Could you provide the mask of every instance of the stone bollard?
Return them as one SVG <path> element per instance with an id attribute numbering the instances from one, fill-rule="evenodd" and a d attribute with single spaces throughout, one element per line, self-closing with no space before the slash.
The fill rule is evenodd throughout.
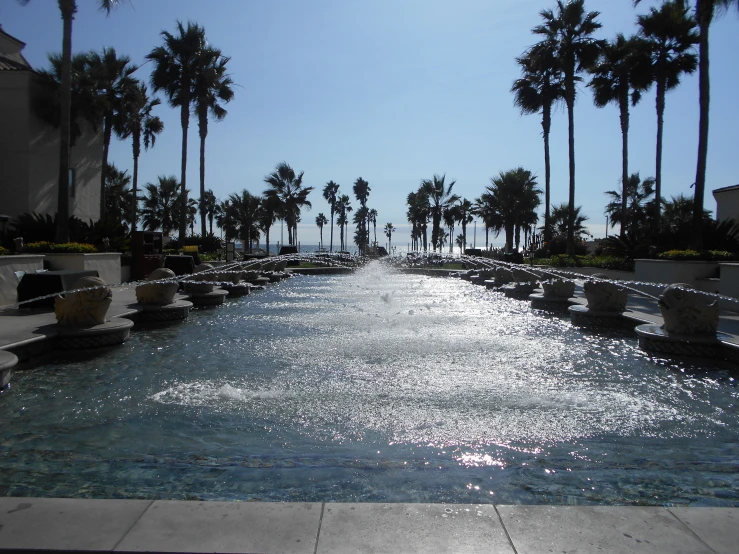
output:
<path id="1" fill-rule="evenodd" d="M 165 268 L 158 268 L 153 271 L 146 280 L 151 281 L 170 281 L 161 283 L 148 283 L 137 286 L 135 290 L 138 303 L 144 305 L 153 305 L 162 306 L 174 303 L 174 297 L 179 287 L 176 281 L 176 275 L 171 269 Z"/>
<path id="2" fill-rule="evenodd" d="M 86 326 L 97 325 L 105 323 L 105 316 L 112 302 L 112 292 L 101 278 L 89 276 L 78 279 L 73 285 L 73 289 L 90 289 L 67 293 L 63 296 L 57 296 L 55 300 L 55 314 L 58 325 L 67 326 Z"/>

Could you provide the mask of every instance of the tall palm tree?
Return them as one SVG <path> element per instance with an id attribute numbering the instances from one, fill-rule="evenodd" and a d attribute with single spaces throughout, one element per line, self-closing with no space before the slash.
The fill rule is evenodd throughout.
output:
<path id="1" fill-rule="evenodd" d="M 639 173 L 633 173 L 627 180 L 621 191 L 607 191 L 606 193 L 610 198 L 610 202 L 606 205 L 605 212 L 610 220 L 611 227 L 620 224 L 621 228 L 621 239 L 628 239 L 633 243 L 637 243 L 646 238 L 649 232 L 650 220 L 653 215 L 653 207 L 657 204 L 653 200 L 655 179 L 651 177 L 641 181 Z M 623 206 L 625 202 L 627 209 L 626 220 L 623 220 Z M 624 203 L 624 193 L 626 197 Z"/>
<path id="2" fill-rule="evenodd" d="M 522 76 L 514 82 L 512 89 L 514 96 L 514 104 L 519 107 L 522 114 L 533 114 L 541 111 L 544 146 L 545 168 L 545 208 L 544 231 L 545 240 L 549 240 L 551 236 L 550 217 L 550 207 L 551 175 L 549 141 L 551 126 L 551 112 L 553 107 L 564 98 L 565 94 L 562 72 L 556 58 L 553 43 L 546 41 L 534 46 L 516 60 L 522 70 Z M 487 226 L 486 228 L 486 243 L 487 241 Z"/>
<path id="3" fill-rule="evenodd" d="M 471 202 L 465 198 L 461 198 L 456 205 L 457 211 L 457 221 L 462 225 L 462 234 L 464 245 L 467 246 L 466 232 L 467 224 L 473 222 L 474 208 Z"/>
<path id="4" fill-rule="evenodd" d="M 322 233 L 324 225 L 328 224 L 328 220 L 323 213 L 319 213 L 317 217 L 316 218 L 316 224 L 319 228 L 320 234 L 320 248 L 323 249 L 323 242 Z"/>
<path id="5" fill-rule="evenodd" d="M 347 195 L 342 195 L 337 198 L 336 208 L 337 214 L 338 212 L 337 223 L 340 228 L 340 236 L 341 250 L 343 251 L 346 249 L 345 236 L 347 237 L 347 244 L 348 242 L 348 215 L 353 209 L 350 203 L 352 199 Z M 346 236 L 345 233 L 345 226 L 346 228 Z"/>
<path id="6" fill-rule="evenodd" d="M 259 239 L 259 226 L 258 215 L 261 199 L 245 189 L 240 194 L 234 193 L 229 196 L 228 201 L 228 213 L 229 217 L 226 224 L 229 229 L 229 236 L 237 236 L 243 241 L 244 249 L 248 248 L 251 252 L 253 241 Z"/>
<path id="7" fill-rule="evenodd" d="M 330 222 L 331 227 L 330 232 L 330 252 L 333 252 L 333 239 L 334 217 L 336 210 L 337 198 L 339 189 L 339 185 L 331 180 L 323 187 L 323 197 L 329 203 L 331 221 Z"/>
<path id="8" fill-rule="evenodd" d="M 368 222 L 372 222 L 373 226 L 374 236 L 374 244 L 376 247 L 377 243 L 376 231 L 377 223 L 377 218 L 378 214 L 377 210 L 373 208 L 369 210 L 368 215 Z"/>
<path id="9" fill-rule="evenodd" d="M 190 108 L 193 101 L 193 85 L 198 73 L 201 54 L 207 43 L 204 29 L 199 24 L 188 22 L 186 29 L 181 22 L 177 21 L 176 36 L 164 30 L 160 33 L 164 40 L 164 45 L 156 47 L 145 57 L 155 63 L 151 78 L 151 84 L 154 92 L 163 91 L 172 107 L 180 107 L 180 119 L 182 130 L 181 169 L 181 211 L 185 214 L 187 205 L 186 184 L 187 150 L 187 138 L 189 123 Z M 186 232 L 186 222 L 183 218 L 179 223 L 179 242 L 184 245 Z"/>
<path id="10" fill-rule="evenodd" d="M 353 192 L 360 204 L 360 208 L 355 214 L 355 220 L 360 210 L 365 217 L 366 218 L 357 220 L 358 227 L 356 231 L 359 242 L 357 244 L 361 252 L 364 252 L 366 245 L 369 241 L 368 224 L 366 217 L 368 213 L 366 209 L 367 202 L 371 189 L 367 181 L 360 177 L 353 183 Z"/>
<path id="11" fill-rule="evenodd" d="M 114 131 L 120 131 L 120 127 L 115 124 L 126 114 L 128 96 L 138 83 L 131 75 L 139 68 L 135 65 L 130 65 L 131 59 L 127 56 L 118 56 L 114 48 L 104 48 L 102 53 L 90 52 L 88 56 L 89 70 L 97 95 L 97 99 L 100 104 L 103 127 L 103 150 L 102 161 L 100 207 L 101 219 L 105 219 L 105 169 L 107 164 L 110 142 Z"/>
<path id="12" fill-rule="evenodd" d="M 694 45 L 700 41 L 696 29 L 697 24 L 681 0 L 664 2 L 658 9 L 651 7 L 648 15 L 642 15 L 637 18 L 640 34 L 644 39 L 649 51 L 651 80 L 656 86 L 657 135 L 656 152 L 655 188 L 656 208 L 654 214 L 654 227 L 658 230 L 661 209 L 659 203 L 662 187 L 662 142 L 664 123 L 664 113 L 666 92 L 678 86 L 683 73 L 692 74 L 697 67 L 697 56 L 693 53 Z"/>
<path id="13" fill-rule="evenodd" d="M 386 223 L 384 229 L 384 233 L 388 240 L 388 252 L 391 253 L 392 251 L 392 234 L 398 230 L 390 223 Z"/>
<path id="14" fill-rule="evenodd" d="M 604 107 L 610 103 L 618 104 L 622 137 L 622 173 L 621 180 L 623 187 L 621 213 L 618 219 L 621 223 L 620 238 L 625 239 L 628 222 L 627 194 L 626 188 L 629 181 L 628 158 L 629 102 L 635 106 L 641 98 L 641 94 L 649 85 L 648 55 L 644 41 L 637 37 L 626 39 L 624 35 L 619 33 L 613 41 L 605 43 L 599 61 L 591 70 L 593 76 L 588 86 L 593 89 L 594 104 L 598 107 Z"/>
<path id="15" fill-rule="evenodd" d="M 77 8 L 76 0 L 57 0 L 63 23 L 62 57 L 61 70 L 61 98 L 59 179 L 57 201 L 57 209 L 59 216 L 56 220 L 56 242 L 69 242 L 69 172 L 71 113 L 71 99 L 72 36 L 72 24 Z M 120 0 L 98 0 L 98 7 L 107 14 L 118 4 Z M 19 0 L 25 4 L 30 0 Z"/>
<path id="16" fill-rule="evenodd" d="M 228 113 L 221 104 L 230 102 L 234 95 L 231 78 L 226 72 L 226 66 L 230 58 L 222 55 L 221 51 L 208 45 L 200 52 L 200 56 L 197 62 L 198 69 L 193 80 L 193 95 L 194 109 L 198 119 L 198 126 L 200 142 L 200 195 L 199 208 L 201 224 L 201 234 L 205 236 L 205 223 L 206 213 L 204 200 L 205 192 L 205 141 L 208 134 L 208 118 L 209 114 L 217 121 L 223 120 Z"/>
<path id="17" fill-rule="evenodd" d="M 475 215 L 481 219 L 485 227 L 485 244 L 487 249 L 489 245 L 489 233 L 492 229 L 496 239 L 505 226 L 500 212 L 497 208 L 495 201 L 490 193 L 487 192 L 482 194 L 479 198 L 475 199 L 473 207 Z"/>
<path id="18" fill-rule="evenodd" d="M 151 231 L 162 229 L 163 233 L 168 237 L 177 224 L 175 217 L 176 205 L 180 197 L 178 190 L 179 184 L 175 176 L 158 176 L 158 184 L 148 183 L 144 185 L 145 195 L 136 199 L 143 203 L 141 211 L 143 229 Z"/>
<path id="19" fill-rule="evenodd" d="M 456 181 L 452 181 L 447 185 L 445 185 L 445 175 L 440 176 L 435 174 L 432 179 L 422 180 L 421 185 L 428 198 L 432 222 L 432 249 L 441 251 L 440 236 L 441 222 L 444 209 L 449 207 L 459 200 L 459 196 L 451 194 Z"/>
<path id="20" fill-rule="evenodd" d="M 481 198 L 496 215 L 493 224 L 500 223 L 505 232 L 507 252 L 513 252 L 514 238 L 516 239 L 516 252 L 518 248 L 520 228 L 531 225 L 536 216 L 536 209 L 540 203 L 539 195 L 542 191 L 537 188 L 536 176 L 519 166 L 518 168 L 503 172 L 496 176 L 491 178 L 491 186 L 486 187 L 486 194 Z"/>
<path id="21" fill-rule="evenodd" d="M 269 246 L 270 229 L 279 216 L 279 205 L 275 198 L 271 196 L 263 196 L 260 202 L 257 218 L 259 227 L 265 234 L 266 244 L 266 250 L 269 256 L 270 251 Z"/>
<path id="22" fill-rule="evenodd" d="M 408 207 L 406 214 L 408 221 L 412 224 L 411 238 L 414 245 L 413 250 L 427 250 L 427 229 L 430 212 L 428 193 L 422 185 L 417 191 L 409 193 L 406 200 Z"/>
<path id="23" fill-rule="evenodd" d="M 263 179 L 271 187 L 262 194 L 273 197 L 277 201 L 286 222 L 288 230 L 288 239 L 290 244 L 296 244 L 297 236 L 297 226 L 300 216 L 300 212 L 303 207 L 312 208 L 311 203 L 306 199 L 314 187 L 305 187 L 302 182 L 304 171 L 296 175 L 293 169 L 285 161 L 276 165 L 275 171 Z"/>
<path id="24" fill-rule="evenodd" d="M 574 236 L 571 232 L 574 228 L 575 212 L 575 157 L 574 134 L 574 106 L 576 98 L 576 83 L 581 80 L 579 74 L 593 65 L 598 57 L 602 42 L 593 38 L 592 34 L 602 26 L 596 19 L 600 12 L 585 12 L 583 0 L 572 0 L 565 5 L 562 0 L 557 0 L 557 14 L 550 9 L 539 12 L 545 23 L 534 28 L 532 32 L 543 37 L 541 47 L 551 49 L 563 74 L 565 97 L 568 115 L 569 179 L 569 201 L 570 233 L 567 238 L 567 254 L 574 254 Z"/>
<path id="25" fill-rule="evenodd" d="M 145 83 L 140 83 L 128 90 L 125 99 L 126 106 L 115 122 L 116 132 L 121 138 L 131 137 L 132 141 L 133 161 L 133 171 L 132 190 L 135 198 L 138 193 L 138 159 L 140 155 L 142 137 L 145 151 L 154 146 L 157 136 L 164 130 L 164 124 L 158 116 L 152 115 L 152 109 L 161 103 L 159 99 L 149 99 Z M 130 216 L 132 223 L 132 231 L 136 231 L 137 216 L 136 212 L 137 206 L 134 202 Z"/>

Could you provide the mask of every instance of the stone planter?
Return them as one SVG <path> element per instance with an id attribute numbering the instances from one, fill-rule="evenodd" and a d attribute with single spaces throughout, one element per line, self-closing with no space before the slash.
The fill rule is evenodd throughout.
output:
<path id="1" fill-rule="evenodd" d="M 43 262 L 44 256 L 40 254 L 34 254 L 30 255 L 16 255 L 0 256 L 0 307 L 7 305 L 13 304 L 17 302 L 17 293 L 18 279 L 15 272 L 19 272 L 32 273 L 43 268 Z"/>
<path id="2" fill-rule="evenodd" d="M 87 254 L 71 253 L 50 253 L 44 255 L 50 269 L 55 270 L 97 270 L 99 277 L 103 279 L 106 283 L 112 285 L 122 283 L 120 253 L 91 253 Z"/>

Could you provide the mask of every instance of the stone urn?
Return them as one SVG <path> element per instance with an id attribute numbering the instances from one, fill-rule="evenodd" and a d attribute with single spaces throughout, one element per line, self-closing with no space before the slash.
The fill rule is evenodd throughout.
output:
<path id="1" fill-rule="evenodd" d="M 559 278 L 542 281 L 541 286 L 543 290 L 543 295 L 545 299 L 558 298 L 562 298 L 566 299 L 572 297 L 575 291 L 575 282 L 573 281 Z"/>
<path id="2" fill-rule="evenodd" d="M 112 291 L 101 278 L 88 276 L 78 279 L 73 285 L 73 289 L 78 292 L 68 292 L 63 296 L 57 296 L 55 300 L 55 314 L 58 324 L 62 326 L 93 326 L 105 323 L 105 316 L 112 302 Z"/>
<path id="3" fill-rule="evenodd" d="M 215 276 L 212 272 L 213 268 L 211 264 L 204 263 L 195 267 L 195 273 L 188 277 L 190 278 L 185 281 L 185 292 L 189 293 L 202 294 L 209 293 L 214 290 L 214 284 L 208 283 L 209 281 L 213 281 Z"/>
<path id="4" fill-rule="evenodd" d="M 627 290 L 611 282 L 595 280 L 589 280 L 584 283 L 583 288 L 585 296 L 587 300 L 587 308 L 595 312 L 616 313 L 620 314 L 626 309 L 627 297 Z"/>
<path id="5" fill-rule="evenodd" d="M 137 286 L 135 290 L 138 303 L 144 305 L 151 305 L 162 306 L 174 303 L 174 297 L 179 287 L 175 274 L 171 269 L 165 268 L 158 268 L 153 271 L 146 280 L 151 281 L 158 281 Z"/>
<path id="6" fill-rule="evenodd" d="M 719 310 L 718 299 L 711 302 L 707 297 L 686 284 L 672 284 L 665 289 L 659 298 L 658 306 L 665 322 L 660 328 L 668 333 L 690 337 L 716 337 L 719 320 Z"/>

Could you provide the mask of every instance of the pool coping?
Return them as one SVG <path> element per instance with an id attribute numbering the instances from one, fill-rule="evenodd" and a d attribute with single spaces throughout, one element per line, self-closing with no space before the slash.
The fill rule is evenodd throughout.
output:
<path id="1" fill-rule="evenodd" d="M 462 552 L 533 553 L 559 551 L 586 552 L 731 553 L 739 541 L 739 508 L 595 506 L 351 503 L 302 503 L 36 498 L 0 497 L 0 551 L 19 550 L 112 552 L 273 552 L 310 554 L 348 552 Z"/>

